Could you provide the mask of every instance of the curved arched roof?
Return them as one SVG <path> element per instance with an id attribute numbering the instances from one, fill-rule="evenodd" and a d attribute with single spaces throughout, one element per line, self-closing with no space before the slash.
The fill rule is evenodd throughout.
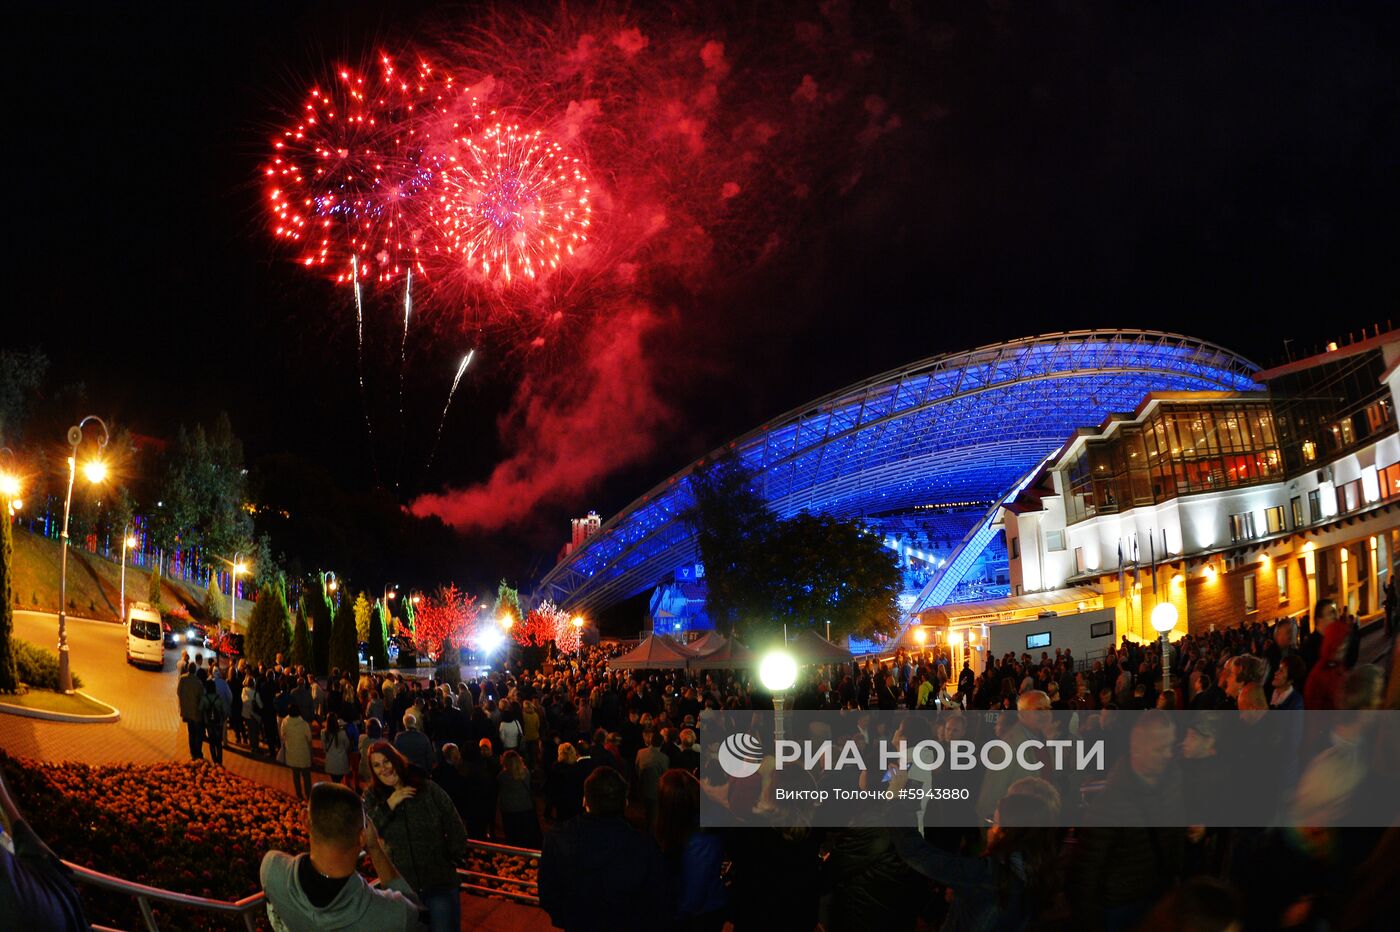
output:
<path id="1" fill-rule="evenodd" d="M 1079 427 L 1097 424 L 1110 413 L 1133 410 L 1149 391 L 1255 391 L 1256 364 L 1222 347 L 1181 335 L 1146 330 L 1057 332 L 925 359 L 862 381 L 775 418 L 671 476 L 607 521 L 599 532 L 545 575 L 539 591 L 572 611 L 597 611 L 653 586 L 698 558 L 693 532 L 679 517 L 690 504 L 689 475 L 705 462 L 733 449 L 753 471 L 760 489 L 775 512 L 784 518 L 805 509 L 850 518 L 897 511 L 923 504 L 998 500 Z"/>

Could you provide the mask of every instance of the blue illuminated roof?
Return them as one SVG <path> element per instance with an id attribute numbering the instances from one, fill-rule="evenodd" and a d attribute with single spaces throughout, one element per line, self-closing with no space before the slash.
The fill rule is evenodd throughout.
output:
<path id="1" fill-rule="evenodd" d="M 698 561 L 694 535 L 680 516 L 691 503 L 690 474 L 698 467 L 732 449 L 754 471 L 756 486 L 779 516 L 788 517 L 804 509 L 852 519 L 940 502 L 997 501 L 1078 428 L 1099 423 L 1111 412 L 1130 411 L 1151 391 L 1257 391 L 1255 364 L 1223 348 L 1187 336 L 1147 331 L 1079 331 L 1032 337 L 931 358 L 870 378 L 774 419 L 676 473 L 607 521 L 593 537 L 543 577 L 540 592 L 571 611 L 598 611 L 668 579 L 679 566 Z"/>

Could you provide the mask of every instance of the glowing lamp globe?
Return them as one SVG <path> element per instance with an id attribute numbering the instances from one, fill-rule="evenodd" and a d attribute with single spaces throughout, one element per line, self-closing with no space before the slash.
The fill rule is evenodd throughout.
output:
<path id="1" fill-rule="evenodd" d="M 582 628 L 584 624 L 584 619 L 580 616 L 574 616 L 571 623 L 576 628 Z"/>
<path id="2" fill-rule="evenodd" d="M 89 482 L 95 484 L 103 482 L 107 476 L 107 466 L 102 460 L 91 460 L 83 465 L 83 469 L 84 475 Z"/>
<path id="3" fill-rule="evenodd" d="M 125 541 L 125 545 L 127 549 L 134 549 L 138 543 L 137 539 L 133 536 L 128 536 Z"/>
<path id="4" fill-rule="evenodd" d="M 761 661 L 759 671 L 759 679 L 770 692 L 781 692 L 791 688 L 797 678 L 797 664 L 793 657 L 785 651 L 775 650 L 764 656 Z"/>
<path id="5" fill-rule="evenodd" d="M 15 476 L 7 474 L 0 474 L 0 496 L 11 499 L 16 498 L 21 494 L 21 487 L 19 479 Z"/>
<path id="6" fill-rule="evenodd" d="M 1162 634 L 1166 634 L 1174 629 L 1179 617 L 1177 608 L 1171 602 L 1162 602 L 1155 606 L 1151 613 L 1151 624 L 1156 631 Z"/>
<path id="7" fill-rule="evenodd" d="M 918 644 L 922 645 L 926 643 L 927 638 L 927 634 L 926 630 L 922 628 L 917 628 L 914 633 L 914 638 Z"/>

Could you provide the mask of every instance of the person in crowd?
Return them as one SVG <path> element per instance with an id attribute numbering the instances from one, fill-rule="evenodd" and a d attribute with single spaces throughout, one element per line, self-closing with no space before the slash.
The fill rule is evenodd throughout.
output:
<path id="1" fill-rule="evenodd" d="M 199 760 L 203 758 L 203 747 L 205 732 L 201 710 L 201 705 L 205 690 L 193 667 L 188 665 L 177 680 L 177 696 L 180 716 L 186 727 L 190 760 Z"/>
<path id="2" fill-rule="evenodd" d="M 369 747 L 383 738 L 383 730 L 379 719 L 372 717 L 365 720 L 365 727 L 358 740 L 359 767 L 358 772 L 359 784 L 363 786 L 368 785 L 372 778 L 368 754 Z"/>
<path id="3" fill-rule="evenodd" d="M 479 840 L 490 840 L 496 836 L 495 826 L 497 811 L 498 783 L 501 767 L 499 759 L 495 757 L 492 741 L 488 738 L 481 738 L 476 747 L 475 753 L 466 757 L 463 776 L 468 786 L 468 811 L 465 817 L 469 837 Z"/>
<path id="4" fill-rule="evenodd" d="M 658 803 L 654 827 L 655 836 L 666 867 L 670 887 L 675 893 L 671 928 L 691 932 L 719 932 L 724 923 L 728 898 L 721 876 L 723 845 L 720 835 L 700 830 L 700 783 L 689 771 L 673 768 L 662 773 L 658 785 Z"/>
<path id="5" fill-rule="evenodd" d="M 1144 917 L 1158 898 L 1180 878 L 1185 864 L 1185 830 L 1160 826 L 1160 812 L 1183 812 L 1184 801 L 1180 770 L 1173 763 L 1176 732 L 1170 716 L 1155 710 L 1138 715 L 1131 729 L 1128 755 L 1114 766 L 1103 791 L 1089 809 L 1091 827 L 1077 832 L 1075 860 L 1071 870 L 1070 900 L 1077 914 L 1092 926 L 1115 932 L 1130 929 Z"/>
<path id="6" fill-rule="evenodd" d="M 290 707 L 287 717 L 283 719 L 280 729 L 280 738 L 283 751 L 283 761 L 292 771 L 294 787 L 297 799 L 303 801 L 308 798 L 311 790 L 312 740 L 310 723 L 301 717 L 299 705 L 293 703 Z"/>
<path id="7" fill-rule="evenodd" d="M 279 731 L 277 717 L 277 690 L 275 682 L 275 674 L 270 673 L 258 678 L 258 687 L 256 704 L 263 731 L 263 736 L 269 755 L 275 755 L 280 747 Z"/>
<path id="8" fill-rule="evenodd" d="M 373 780 L 365 795 L 366 808 L 375 827 L 397 859 L 396 864 L 426 910 L 431 932 L 457 932 L 461 924 L 460 884 L 455 864 L 467 855 L 467 833 L 448 794 L 387 741 L 380 741 L 371 746 L 369 754 Z"/>
<path id="9" fill-rule="evenodd" d="M 261 730 L 261 723 L 258 715 L 257 700 L 257 677 L 252 669 L 245 671 L 242 683 L 242 697 L 241 711 L 243 722 L 240 736 L 247 742 L 251 754 L 255 756 L 259 755 L 259 737 Z"/>
<path id="10" fill-rule="evenodd" d="M 654 731 L 648 730 L 643 733 L 643 742 L 645 746 L 636 752 L 634 768 L 636 776 L 634 784 L 637 797 L 642 804 L 646 813 L 646 824 L 649 830 L 654 828 L 659 804 L 659 782 L 662 774 L 670 768 L 670 763 L 661 750 L 661 736 Z"/>
<path id="11" fill-rule="evenodd" d="M 695 731 L 690 728 L 683 728 L 680 733 L 679 740 L 679 749 L 676 756 L 668 758 L 672 767 L 688 771 L 693 775 L 698 776 L 701 759 L 701 755 L 695 747 L 697 737 Z"/>
<path id="12" fill-rule="evenodd" d="M 463 757 L 459 748 L 454 742 L 444 743 L 440 756 L 440 762 L 431 775 L 433 780 L 447 793 L 460 817 L 466 822 L 469 806 L 469 787 L 464 774 Z"/>
<path id="13" fill-rule="evenodd" d="M 546 818 L 556 823 L 567 821 L 577 815 L 582 809 L 582 784 L 578 777 L 578 754 L 573 744 L 565 742 L 558 746 L 557 760 L 546 776 L 544 788 Z"/>
<path id="14" fill-rule="evenodd" d="M 1347 672 L 1344 659 L 1349 633 L 1347 626 L 1339 622 L 1331 622 L 1321 636 L 1317 662 L 1308 675 L 1304 688 L 1304 708 L 1309 711 L 1334 710 L 1338 708 L 1338 694 Z"/>
<path id="15" fill-rule="evenodd" d="M 1270 698 L 1270 704 L 1273 709 L 1287 711 L 1302 711 L 1305 707 L 1302 691 L 1307 677 L 1305 663 L 1299 654 L 1295 653 L 1282 657 L 1271 681 L 1272 691 Z"/>
<path id="16" fill-rule="evenodd" d="M 538 849 L 541 843 L 541 834 L 538 816 L 531 790 L 530 770 L 517 750 L 503 752 L 498 785 L 498 799 L 502 826 L 507 844 L 514 847 Z"/>
<path id="17" fill-rule="evenodd" d="M 201 698 L 199 712 L 205 731 L 205 739 L 209 745 L 210 760 L 221 767 L 223 763 L 223 745 L 227 719 L 226 708 L 218 692 L 216 679 L 205 679 L 204 684 L 204 694 Z"/>
<path id="18" fill-rule="evenodd" d="M 912 827 L 896 831 L 896 850 L 905 863 L 924 876 L 948 887 L 952 894 L 952 907 L 944 923 L 944 929 L 1025 929 L 1052 898 L 1057 882 L 1058 829 L 1051 827 L 1052 816 L 1049 805 L 1040 793 L 1009 793 L 998 802 L 982 857 L 951 854 L 928 842 Z M 891 789 L 899 789 L 893 779 Z"/>
<path id="19" fill-rule="evenodd" d="M 274 930 L 366 930 L 370 932 L 411 932 L 420 928 L 420 908 L 412 888 L 398 872 L 381 842 L 373 822 L 367 821 L 359 798 L 349 788 L 331 783 L 320 783 L 312 790 L 309 807 L 309 852 L 294 856 L 275 849 L 267 852 L 260 865 L 260 881 L 266 897 L 268 919 Z M 371 886 L 356 872 L 362 850 L 368 854 L 379 881 L 379 887 Z"/>
<path id="20" fill-rule="evenodd" d="M 394 747 L 407 759 L 425 773 L 431 773 L 436 761 L 436 753 L 432 742 L 423 731 L 420 717 L 416 712 L 408 711 L 402 717 L 403 729 L 394 739 Z"/>
<path id="21" fill-rule="evenodd" d="M 349 759 L 353 744 L 337 713 L 327 712 L 321 735 L 325 771 L 331 782 L 350 784 L 351 764 Z"/>
<path id="22" fill-rule="evenodd" d="M 628 792 L 626 780 L 611 766 L 592 771 L 584 785 L 584 812 L 545 836 L 538 877 L 540 904 L 556 927 L 572 932 L 650 932 L 670 914 L 662 858 L 654 840 L 629 826 L 623 816 Z"/>

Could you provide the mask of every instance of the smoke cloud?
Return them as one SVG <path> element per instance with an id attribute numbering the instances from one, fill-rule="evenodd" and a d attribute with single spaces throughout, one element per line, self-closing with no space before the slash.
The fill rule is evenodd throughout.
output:
<path id="1" fill-rule="evenodd" d="M 436 516 L 461 531 L 494 531 L 527 521 L 538 507 L 574 502 L 592 490 L 605 477 L 654 453 L 659 430 L 670 412 L 658 394 L 644 339 L 660 323 L 657 312 L 638 305 L 613 316 L 590 333 L 575 366 L 546 378 L 532 377 L 522 383 L 509 412 L 500 419 L 500 434 L 513 443 L 507 458 L 495 467 L 488 479 L 476 485 L 421 497 L 410 508 L 416 516 Z"/>

